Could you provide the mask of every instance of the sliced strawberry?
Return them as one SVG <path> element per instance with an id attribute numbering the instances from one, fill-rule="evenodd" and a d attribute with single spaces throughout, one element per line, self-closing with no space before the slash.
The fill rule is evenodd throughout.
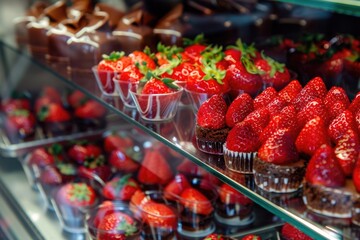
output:
<path id="1" fill-rule="evenodd" d="M 297 161 L 299 156 L 295 146 L 294 138 L 291 132 L 291 130 L 282 128 L 277 130 L 272 136 L 268 138 L 258 151 L 258 157 L 262 160 L 267 162 L 281 165 L 291 163 Z"/>
<path id="2" fill-rule="evenodd" d="M 298 80 L 292 80 L 292 81 L 281 90 L 280 90 L 278 94 L 281 99 L 288 103 L 291 103 L 295 99 L 298 94 L 302 89 L 302 87 Z"/>
<path id="3" fill-rule="evenodd" d="M 177 223 L 177 216 L 172 208 L 163 203 L 159 203 L 152 201 L 150 201 L 142 205 L 141 209 L 142 215 L 143 220 L 148 224 L 153 227 L 160 228 L 165 228 L 176 229 Z"/>
<path id="4" fill-rule="evenodd" d="M 132 139 L 130 137 L 117 135 L 115 134 L 110 134 L 105 137 L 103 141 L 103 145 L 105 152 L 109 153 L 113 151 L 114 150 L 122 150 L 124 151 L 129 148 L 133 147 L 134 143 Z"/>
<path id="5" fill-rule="evenodd" d="M 308 102 L 316 98 L 318 98 L 322 99 L 326 96 L 327 90 L 325 85 L 323 81 L 320 77 L 315 77 L 306 84 L 305 86 L 298 94 L 292 102 L 296 108 L 297 111 L 299 111 L 304 107 L 305 107 Z"/>
<path id="6" fill-rule="evenodd" d="M 257 109 L 262 108 L 268 105 L 268 104 L 274 100 L 274 99 L 278 94 L 276 90 L 272 87 L 268 87 L 258 95 L 254 100 L 254 108 Z"/>
<path id="7" fill-rule="evenodd" d="M 130 174 L 128 174 L 121 177 L 116 177 L 114 178 L 110 181 L 106 183 L 102 190 L 102 193 L 104 197 L 110 200 L 115 200 L 130 201 L 130 200 L 132 196 L 140 187 L 137 182 L 133 179 L 132 179 Z"/>
<path id="8" fill-rule="evenodd" d="M 110 153 L 109 160 L 110 165 L 117 169 L 119 171 L 125 173 L 132 173 L 137 171 L 140 166 L 140 164 L 134 160 L 129 156 L 122 150 L 118 149 L 119 150 L 115 150 Z"/>
<path id="9" fill-rule="evenodd" d="M 293 226 L 288 223 L 286 223 L 282 226 L 281 231 L 281 237 L 285 239 L 292 240 L 312 240 L 312 238 L 308 236 L 297 228 Z"/>
<path id="10" fill-rule="evenodd" d="M 98 229 L 96 239 L 103 240 L 125 240 L 127 239 L 139 231 L 139 227 L 133 218 L 125 213 L 121 212 L 113 212 L 105 215 L 103 219 L 99 222 Z"/>
<path id="11" fill-rule="evenodd" d="M 253 130 L 250 124 L 245 122 L 242 122 L 237 124 L 230 130 L 226 139 L 226 147 L 230 150 L 238 152 L 256 152 L 260 146 L 260 142 L 258 134 Z"/>
<path id="12" fill-rule="evenodd" d="M 270 120 L 270 116 L 269 112 L 267 108 L 261 108 L 254 111 L 248 115 L 247 116 L 244 120 L 243 122 L 249 123 L 254 131 L 260 136 L 263 130 L 268 124 Z"/>
<path id="13" fill-rule="evenodd" d="M 335 155 L 343 170 L 346 176 L 352 176 L 353 171 L 360 152 L 360 146 L 359 137 L 357 133 L 351 129 L 349 129 L 339 138 L 334 149 Z"/>
<path id="14" fill-rule="evenodd" d="M 212 213 L 214 209 L 211 203 L 207 197 L 198 190 L 192 187 L 189 187 L 182 192 L 180 196 L 180 203 L 186 208 L 192 212 L 196 213 L 197 214 L 208 215 Z"/>
<path id="15" fill-rule="evenodd" d="M 254 110 L 253 100 L 249 94 L 245 93 L 244 93 L 240 95 L 229 105 L 229 106 L 226 113 L 226 125 L 229 127 L 234 127 L 235 124 L 240 122 L 244 120 L 246 116 Z"/>
<path id="16" fill-rule="evenodd" d="M 218 191 L 219 193 L 219 197 L 221 201 L 222 202 L 226 204 L 240 204 L 244 206 L 252 205 L 253 203 L 253 201 L 229 185 L 224 183 L 220 186 L 220 187 Z"/>
<path id="17" fill-rule="evenodd" d="M 342 135 L 346 133 L 349 129 L 356 130 L 356 125 L 353 114 L 348 110 L 345 110 L 332 121 L 328 127 L 328 132 L 330 137 L 335 143 L 340 139 Z"/>
<path id="18" fill-rule="evenodd" d="M 187 188 L 190 187 L 190 184 L 186 178 L 183 174 L 177 174 L 172 181 L 167 184 L 164 189 L 164 194 L 166 198 L 175 200 L 174 196 L 178 196 L 181 195 L 182 191 Z"/>
<path id="19" fill-rule="evenodd" d="M 297 150 L 301 153 L 303 153 L 309 156 L 312 156 L 319 147 L 324 144 L 330 145 L 331 144 L 330 137 L 329 137 L 327 132 L 327 128 L 324 121 L 321 117 L 317 116 L 316 117 L 307 122 L 304 127 L 300 132 L 297 138 L 295 143 Z"/>
<path id="20" fill-rule="evenodd" d="M 213 95 L 200 106 L 197 115 L 197 124 L 200 126 L 205 128 L 216 129 L 224 128 L 226 125 L 226 113 L 228 108 L 226 103 L 222 96 L 220 95 Z"/>
<path id="21" fill-rule="evenodd" d="M 305 177 L 307 182 L 312 184 L 330 187 L 340 187 L 344 186 L 345 182 L 345 176 L 339 163 L 337 160 L 333 150 L 330 146 L 326 145 L 322 145 L 314 154 L 310 160 L 307 166 Z"/>
<path id="22" fill-rule="evenodd" d="M 297 116 L 297 120 L 298 124 L 301 128 L 309 121 L 317 116 L 319 116 L 324 122 L 327 126 L 329 120 L 328 113 L 322 99 L 318 98 L 315 98 L 307 103 L 298 113 Z"/>
<path id="23" fill-rule="evenodd" d="M 173 178 L 173 174 L 171 169 L 167 161 L 160 152 L 155 149 L 147 149 L 141 166 L 138 172 L 137 177 L 139 182 L 145 184 L 158 184 L 162 185 L 166 184 Z"/>
<path id="24" fill-rule="evenodd" d="M 327 93 L 324 99 L 324 103 L 327 108 L 330 109 L 331 109 L 334 104 L 334 103 L 339 101 L 343 103 L 344 104 L 346 108 L 350 105 L 350 101 L 347 95 L 345 90 L 343 88 L 335 86 L 333 86 Z"/>

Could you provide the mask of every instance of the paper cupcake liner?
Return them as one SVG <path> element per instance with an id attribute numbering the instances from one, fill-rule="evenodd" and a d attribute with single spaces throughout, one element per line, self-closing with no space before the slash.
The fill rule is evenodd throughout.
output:
<path id="1" fill-rule="evenodd" d="M 253 160 L 256 156 L 258 152 L 239 152 L 230 150 L 226 148 L 226 144 L 224 144 L 223 147 L 224 157 L 225 163 L 227 168 L 233 171 L 248 174 L 252 174 L 253 172 Z"/>
<path id="2" fill-rule="evenodd" d="M 197 145 L 199 150 L 206 153 L 217 155 L 223 155 L 223 142 L 215 141 L 210 141 L 202 139 L 196 138 Z"/>
<path id="3" fill-rule="evenodd" d="M 254 181 L 257 186 L 262 189 L 269 192 L 283 193 L 287 193 L 294 192 L 298 190 L 302 187 L 302 180 L 296 180 L 300 178 L 293 179 L 288 177 L 276 177 L 272 175 L 267 175 L 259 173 L 254 170 Z"/>

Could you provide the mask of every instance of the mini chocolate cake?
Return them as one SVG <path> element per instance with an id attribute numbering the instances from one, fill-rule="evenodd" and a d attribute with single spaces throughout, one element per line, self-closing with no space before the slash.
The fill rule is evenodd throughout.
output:
<path id="1" fill-rule="evenodd" d="M 347 180 L 345 186 L 340 188 L 334 188 L 316 185 L 306 182 L 303 188 L 303 199 L 308 209 L 314 212 L 327 216 L 335 217 L 340 218 L 351 218 L 352 214 L 353 204 L 358 197 L 353 183 L 351 180 Z M 357 218 L 355 216 L 354 220 Z"/>
<path id="2" fill-rule="evenodd" d="M 212 154 L 223 154 L 223 145 L 225 142 L 230 128 L 226 127 L 219 129 L 210 129 L 202 127 L 196 124 L 195 134 L 199 150 Z"/>
<path id="3" fill-rule="evenodd" d="M 257 186 L 265 191 L 282 193 L 291 192 L 298 190 L 302 185 L 303 178 L 305 174 L 305 164 L 304 160 L 300 160 L 286 165 L 280 165 L 267 162 L 263 161 L 257 157 L 256 157 L 253 164 L 254 174 L 254 180 Z"/>

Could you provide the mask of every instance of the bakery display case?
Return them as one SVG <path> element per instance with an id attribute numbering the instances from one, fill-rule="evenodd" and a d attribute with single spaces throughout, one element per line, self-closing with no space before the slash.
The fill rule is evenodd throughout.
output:
<path id="1" fill-rule="evenodd" d="M 196 135 L 197 127 L 197 113 L 204 102 L 196 95 L 183 89 L 174 106 L 170 105 L 170 115 L 143 111 L 144 96 L 140 96 L 135 103 L 125 98 L 132 93 L 132 84 L 125 97 L 121 79 L 113 81 L 114 75 L 100 73 L 94 65 L 99 64 L 103 54 L 109 54 L 114 49 L 123 50 L 126 56 L 136 50 L 143 50 L 146 45 L 155 50 L 159 41 L 182 46 L 184 38 L 194 38 L 202 32 L 211 44 L 220 44 L 225 47 L 234 44 L 238 38 L 247 43 L 254 42 L 255 46 L 279 61 L 291 66 L 292 79 L 298 79 L 305 88 L 311 78 L 319 74 L 326 80 L 324 86 L 329 90 L 334 84 L 340 87 L 347 93 L 349 104 L 355 102 L 359 78 L 350 83 L 344 81 L 352 78 L 349 73 L 333 78 L 329 71 L 313 73 L 305 63 L 299 66 L 296 61 L 288 61 L 294 52 L 274 47 L 272 39 L 281 35 L 296 42 L 302 34 L 316 35 L 322 32 L 331 46 L 343 46 L 349 38 L 358 40 L 360 7 L 357 1 L 324 1 L 217 1 L 183 1 L 180 9 L 178 1 L 158 1 L 160 8 L 155 8 L 151 1 L 142 1 L 142 8 L 137 8 L 138 1 L 104 1 L 94 3 L 98 12 L 90 14 L 78 21 L 68 21 L 60 27 L 54 23 L 51 31 L 41 25 L 42 21 L 30 24 L 25 16 L 35 17 L 35 13 L 28 10 L 35 4 L 15 1 L 0 3 L 1 11 L 9 11 L 2 22 L 0 53 L 0 98 L 3 104 L 0 119 L 0 172 L 0 216 L 2 221 L 0 235 L 6 239 L 86 239 L 95 234 L 89 227 L 94 223 L 82 220 L 75 221 L 86 209 L 83 205 L 64 208 L 63 201 L 57 194 L 66 182 L 53 185 L 41 178 L 46 172 L 44 167 L 34 167 L 29 162 L 36 149 L 45 148 L 58 144 L 67 151 L 64 158 L 71 160 L 70 150 L 73 142 L 85 140 L 98 143 L 109 162 L 111 154 L 105 150 L 105 139 L 110 135 L 114 134 L 128 140 L 125 152 L 133 159 L 134 169 L 125 170 L 114 163 L 109 163 L 111 175 L 119 178 L 129 171 L 147 193 L 153 191 L 163 191 L 172 178 L 190 173 L 192 186 L 204 192 L 217 189 L 223 183 L 235 189 L 251 202 L 251 213 L 241 222 L 229 224 L 220 216 L 227 207 L 214 200 L 209 206 L 215 209 L 211 220 L 204 219 L 202 223 L 187 222 L 193 218 L 192 213 L 182 211 L 187 205 L 186 201 L 176 194 L 167 196 L 180 205 L 171 206 L 178 215 L 175 231 L 178 239 L 201 239 L 212 232 L 217 232 L 238 240 L 250 233 L 261 235 L 263 239 L 281 239 L 281 228 L 285 222 L 290 223 L 314 239 L 360 239 L 360 230 L 355 217 L 357 192 L 346 199 L 355 212 L 353 216 L 331 217 L 316 213 L 308 208 L 302 189 L 288 192 L 275 192 L 257 183 L 252 172 L 240 173 L 224 159 L 222 145 L 219 153 L 200 146 Z M 4 103 L 13 98 L 26 99 L 36 114 L 32 132 L 14 131 L 9 123 Z M 76 180 L 84 184 L 82 177 L 101 195 L 97 202 L 107 198 L 100 193 L 110 177 L 99 177 L 104 172 L 93 172 L 81 160 L 75 160 L 77 168 Z M 51 116 L 40 117 L 39 111 L 46 105 L 37 106 L 44 95 L 54 98 L 59 93 L 61 110 Z M 75 93 L 93 104 L 90 108 L 98 110 L 96 117 L 81 118 L 71 100 Z M 92 1 L 73 1 L 80 5 L 58 4 L 46 12 L 51 21 L 64 21 L 64 16 L 54 10 L 65 9 L 69 6 L 76 10 L 94 7 L 79 4 Z M 147 222 L 142 237 L 147 240 L 151 234 L 166 235 L 166 231 Z M 149 176 L 142 167 L 155 165 L 155 183 L 148 183 L 144 176 Z M 175 98 L 167 96 L 165 101 L 157 97 L 149 101 L 159 109 L 163 109 L 161 102 L 170 103 Z M 161 155 L 154 164 L 145 162 L 146 154 L 153 154 L 154 149 Z M 217 185 L 204 190 L 206 184 L 196 179 L 194 175 Z M 21 23 L 25 25 L 34 36 L 21 34 Z M 104 11 L 115 18 L 104 25 Z M 61 124 L 42 119 L 52 119 L 62 115 Z M 114 24 L 120 19 L 126 19 L 128 25 Z M 47 3 L 36 10 L 41 11 L 53 3 Z M 55 45 L 48 45 L 43 42 L 46 37 Z M 180 169 L 186 163 L 190 165 L 190 170 Z M 140 207 L 141 216 L 150 214 Z M 65 35 L 67 45 L 61 45 Z M 108 35 L 108 26 L 114 34 Z M 69 54 L 69 58 L 65 59 L 63 54 Z M 83 29 L 89 30 L 81 35 Z M 126 163 L 128 169 L 133 165 Z M 20 110 L 26 110 L 23 104 Z"/>

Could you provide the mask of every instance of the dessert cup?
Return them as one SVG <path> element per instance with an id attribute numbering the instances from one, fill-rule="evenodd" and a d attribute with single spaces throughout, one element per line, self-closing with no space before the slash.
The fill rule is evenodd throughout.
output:
<path id="1" fill-rule="evenodd" d="M 131 206 L 135 214 L 141 217 L 144 222 L 143 229 L 141 235 L 143 239 L 151 239 L 155 240 L 170 239 L 177 239 L 177 235 L 178 213 L 174 204 L 166 200 L 164 196 L 162 191 L 158 190 L 149 190 L 144 192 L 146 198 L 140 204 L 136 206 Z"/>
<path id="2" fill-rule="evenodd" d="M 229 150 L 226 146 L 226 142 L 223 146 L 224 158 L 226 167 L 231 170 L 233 171 L 242 173 L 247 174 L 252 174 L 253 172 L 253 160 L 256 156 L 258 152 L 240 152 Z"/>
<path id="3" fill-rule="evenodd" d="M 177 91 L 169 93 L 161 94 L 145 94 L 136 92 L 138 86 L 133 86 L 129 91 L 132 97 L 138 111 L 140 115 L 144 120 L 151 121 L 164 121 L 172 119 L 175 115 L 177 111 L 179 104 L 180 98 L 184 89 L 181 87 Z"/>
<path id="4" fill-rule="evenodd" d="M 191 237 L 202 238 L 214 232 L 215 228 L 214 217 L 214 210 L 218 194 L 216 190 L 215 186 L 206 180 L 202 179 L 195 178 L 190 181 L 191 188 L 199 192 L 206 197 L 206 200 L 201 200 L 188 198 L 184 198 L 184 194 L 176 194 L 168 193 L 170 198 L 175 200 L 179 214 L 178 227 L 178 231 L 180 235 L 186 238 Z M 182 193 L 188 190 L 185 189 Z"/>
<path id="5" fill-rule="evenodd" d="M 114 96 L 118 94 L 115 91 L 115 86 L 113 80 L 113 79 L 116 75 L 116 72 L 110 71 L 102 71 L 104 70 L 99 71 L 97 68 L 97 65 L 96 65 L 91 68 L 96 80 L 98 86 L 102 94 L 103 94 L 107 96 Z"/>
<path id="6" fill-rule="evenodd" d="M 113 201 L 104 201 L 102 204 L 92 209 L 87 213 L 86 218 L 86 231 L 89 239 L 101 239 L 106 237 L 104 236 L 112 237 L 112 239 L 119 239 L 140 240 L 140 235 L 143 225 L 141 220 L 135 217 L 133 213 L 129 210 L 129 205 L 123 202 L 119 201 L 111 202 Z M 115 223 L 112 230 L 105 230 L 106 226 L 110 222 Z M 124 222 L 128 225 L 124 226 Z"/>
<path id="7" fill-rule="evenodd" d="M 114 76 L 113 80 L 115 88 L 115 94 L 118 95 L 125 106 L 131 108 L 135 108 L 135 104 L 132 97 L 131 96 L 129 90 L 133 87 L 135 88 L 136 83 L 129 81 L 119 80 L 115 77 Z"/>
<path id="8" fill-rule="evenodd" d="M 227 127 L 222 128 L 218 129 L 212 129 L 199 126 L 201 125 L 196 124 L 195 129 L 195 135 L 197 148 L 201 151 L 209 154 L 218 155 L 222 155 L 224 154 L 223 149 L 223 144 L 225 143 L 226 139 L 227 136 L 230 129 Z"/>

